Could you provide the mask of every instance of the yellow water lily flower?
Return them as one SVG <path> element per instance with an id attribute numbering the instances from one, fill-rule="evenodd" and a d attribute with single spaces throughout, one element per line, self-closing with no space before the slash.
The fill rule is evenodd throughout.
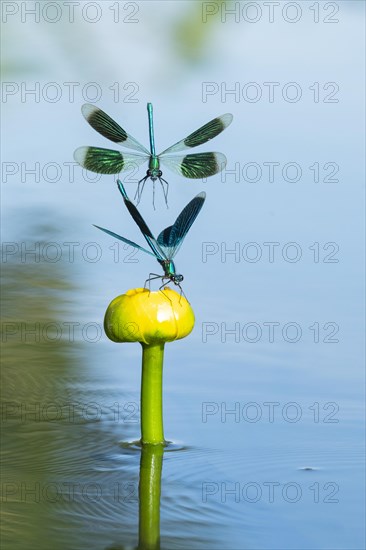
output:
<path id="1" fill-rule="evenodd" d="M 127 291 L 126 293 L 115 298 L 109 305 L 105 316 L 104 327 L 108 338 L 115 342 L 140 342 L 148 345 L 169 342 L 183 338 L 191 332 L 194 326 L 194 313 L 188 301 L 181 295 L 169 288 L 165 288 L 164 291 L 156 291 L 152 292 L 144 288 L 136 288 Z"/>

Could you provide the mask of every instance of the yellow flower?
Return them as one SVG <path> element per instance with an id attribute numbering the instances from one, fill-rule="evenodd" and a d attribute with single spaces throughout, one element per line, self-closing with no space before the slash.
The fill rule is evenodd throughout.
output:
<path id="1" fill-rule="evenodd" d="M 188 301 L 174 290 L 167 288 L 162 291 L 151 292 L 147 289 L 142 288 L 130 289 L 124 294 L 117 297 L 109 304 L 105 315 L 104 326 L 108 338 L 115 342 L 138 342 L 149 345 L 163 343 L 183 338 L 192 331 L 195 319 L 193 311 Z"/>

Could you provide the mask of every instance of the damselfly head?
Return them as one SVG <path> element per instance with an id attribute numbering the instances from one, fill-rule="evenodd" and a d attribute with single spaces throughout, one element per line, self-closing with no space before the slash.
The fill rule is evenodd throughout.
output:
<path id="1" fill-rule="evenodd" d="M 162 172 L 159 168 L 158 170 L 154 169 L 148 169 L 146 173 L 146 176 L 150 178 L 154 183 L 157 179 L 161 180 L 162 174 Z"/>
<path id="2" fill-rule="evenodd" d="M 179 285 L 184 279 L 183 275 L 179 274 L 173 274 L 171 278 L 176 285 Z"/>

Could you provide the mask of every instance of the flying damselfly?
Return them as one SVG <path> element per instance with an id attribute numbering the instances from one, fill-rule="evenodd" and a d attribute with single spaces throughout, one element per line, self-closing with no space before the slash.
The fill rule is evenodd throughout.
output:
<path id="1" fill-rule="evenodd" d="M 149 128 L 150 152 L 103 111 L 94 105 L 86 104 L 82 105 L 82 114 L 89 124 L 104 137 L 117 144 L 135 151 L 137 153 L 127 153 L 114 150 L 91 146 L 84 146 L 75 150 L 74 155 L 75 160 L 83 167 L 94 172 L 104 174 L 117 174 L 129 168 L 148 162 L 148 169 L 145 176 L 139 180 L 135 197 L 138 205 L 146 181 L 150 178 L 153 183 L 153 205 L 154 203 L 155 183 L 157 179 L 161 184 L 167 205 L 168 183 L 162 176 L 161 163 L 171 170 L 187 178 L 197 179 L 209 177 L 223 170 L 227 161 L 224 154 L 216 152 L 207 152 L 176 155 L 181 151 L 196 147 L 205 143 L 215 137 L 231 124 L 233 117 L 230 112 L 215 118 L 184 138 L 157 155 L 155 151 L 155 141 L 153 123 L 153 110 L 152 103 L 147 104 Z"/>

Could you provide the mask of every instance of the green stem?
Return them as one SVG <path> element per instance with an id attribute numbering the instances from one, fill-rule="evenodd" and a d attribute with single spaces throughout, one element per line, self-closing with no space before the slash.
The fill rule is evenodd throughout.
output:
<path id="1" fill-rule="evenodd" d="M 141 440 L 142 444 L 164 444 L 163 421 L 162 382 L 163 369 L 164 343 L 150 345 L 142 344 L 143 351 L 142 358 L 141 400 Z"/>
<path id="2" fill-rule="evenodd" d="M 160 510 L 161 478 L 164 449 L 163 445 L 145 445 L 142 447 L 140 467 L 139 496 L 139 550 L 158 550 L 160 547 Z"/>

